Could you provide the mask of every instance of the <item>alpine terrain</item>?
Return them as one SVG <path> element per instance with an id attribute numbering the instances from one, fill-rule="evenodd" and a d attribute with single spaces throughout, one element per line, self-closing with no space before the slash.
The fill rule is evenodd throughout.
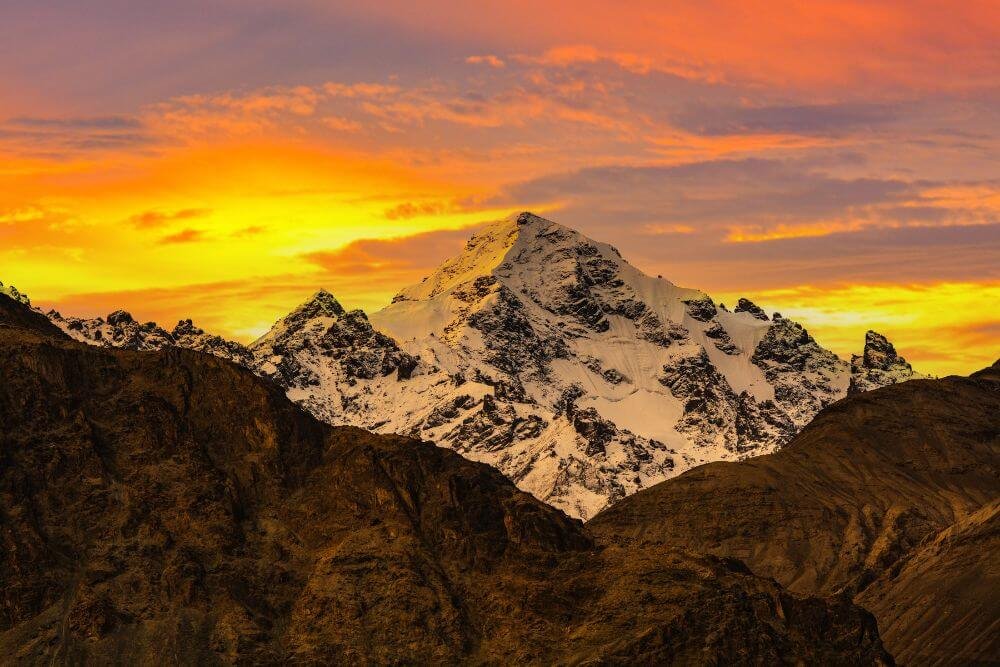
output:
<path id="1" fill-rule="evenodd" d="M 155 349 L 168 345 L 193 348 L 230 359 L 276 381 L 293 400 L 327 423 L 355 425 L 379 432 L 414 435 L 498 468 L 521 488 L 577 517 L 588 518 L 617 500 L 704 462 L 741 459 L 775 451 L 826 406 L 848 394 L 919 377 L 883 336 L 869 331 L 863 353 L 848 363 L 819 345 L 801 325 L 741 298 L 731 311 L 702 292 L 645 275 L 625 261 L 614 248 L 528 212 L 486 226 L 472 237 L 461 254 L 446 261 L 419 284 L 402 290 L 387 307 L 369 317 L 360 310 L 346 311 L 330 293 L 321 290 L 247 348 L 208 334 L 184 320 L 171 333 L 152 324 L 139 324 L 122 311 L 94 321 L 49 314 L 51 320 L 75 339 L 112 347 Z"/>

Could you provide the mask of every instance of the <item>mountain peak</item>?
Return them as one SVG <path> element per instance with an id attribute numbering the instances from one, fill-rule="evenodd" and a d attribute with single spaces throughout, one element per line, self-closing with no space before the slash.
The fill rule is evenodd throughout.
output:
<path id="1" fill-rule="evenodd" d="M 864 350 L 862 354 L 852 356 L 850 392 L 868 391 L 879 387 L 912 379 L 921 379 L 927 376 L 914 372 L 910 364 L 898 354 L 893 344 L 883 335 L 873 330 L 866 331 Z"/>
<path id="2" fill-rule="evenodd" d="M 865 338 L 865 343 L 862 358 L 862 365 L 867 368 L 877 368 L 883 370 L 888 370 L 897 363 L 909 366 L 903 358 L 899 357 L 893 344 L 883 335 L 873 330 L 867 330 Z"/>
<path id="3" fill-rule="evenodd" d="M 548 262 L 555 260 L 569 261 L 573 256 L 585 259 L 601 256 L 615 262 L 624 263 L 616 249 L 593 240 L 575 230 L 527 211 L 523 211 L 486 225 L 472 236 L 461 253 L 446 260 L 420 283 L 403 290 L 394 298 L 392 302 L 426 300 L 481 278 L 504 278 L 515 264 L 520 266 L 520 280 L 540 282 L 544 280 Z"/>
<path id="4" fill-rule="evenodd" d="M 325 316 L 332 317 L 341 317 L 346 311 L 332 293 L 326 290 L 321 288 L 310 297 L 311 298 L 299 306 L 294 312 L 302 313 L 309 317 Z"/>
<path id="5" fill-rule="evenodd" d="M 525 226 L 542 223 L 543 224 L 557 224 L 533 213 L 529 211 L 524 211 L 510 215 L 507 219 L 514 222 L 519 226 Z"/>

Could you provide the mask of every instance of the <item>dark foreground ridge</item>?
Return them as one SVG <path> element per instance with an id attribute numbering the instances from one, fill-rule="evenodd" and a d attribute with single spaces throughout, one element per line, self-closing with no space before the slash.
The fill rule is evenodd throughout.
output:
<path id="1" fill-rule="evenodd" d="M 807 595 L 845 594 L 875 613 L 888 650 L 903 664 L 992 664 L 1000 655 L 1000 441 L 1000 362 L 971 376 L 912 381 L 849 397 L 822 411 L 813 422 L 778 453 L 738 463 L 715 463 L 703 466 L 626 499 L 595 517 L 587 526 L 603 540 L 624 545 L 641 542 L 661 543 L 743 560 L 755 574 L 772 577 L 792 591 Z"/>
<path id="2" fill-rule="evenodd" d="M 0 648 L 6 661 L 37 664 L 398 663 L 726 663 L 889 664 L 872 616 L 847 600 L 796 597 L 730 559 L 694 556 L 659 545 L 596 545 L 584 526 L 518 490 L 495 470 L 423 442 L 322 425 L 295 406 L 267 382 L 224 360 L 177 348 L 149 352 L 101 349 L 75 343 L 10 299 L 0 298 Z"/>

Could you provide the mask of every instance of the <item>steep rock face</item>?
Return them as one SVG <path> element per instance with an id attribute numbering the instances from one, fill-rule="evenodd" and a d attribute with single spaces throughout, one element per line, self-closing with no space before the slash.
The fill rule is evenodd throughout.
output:
<path id="1" fill-rule="evenodd" d="M 1000 587 L 1000 498 L 922 542 L 918 547 L 899 560 L 858 595 L 857 602 L 878 616 L 880 631 L 887 644 L 896 647 L 895 658 L 902 664 L 989 664 L 1000 652 L 1000 635 L 996 631 L 1000 618 L 1000 601 L 995 593 Z"/>
<path id="2" fill-rule="evenodd" d="M 328 423 L 349 423 L 374 428 L 384 424 L 383 405 L 396 399 L 395 389 L 401 381 L 411 379 L 414 373 L 426 375 L 426 368 L 421 367 L 418 359 L 402 351 L 391 338 L 373 329 L 366 315 L 359 310 L 347 312 L 329 292 L 320 291 L 274 326 L 267 334 L 252 344 L 250 349 L 254 357 L 253 369 L 288 389 L 288 396 Z M 345 419 L 348 414 L 366 416 L 361 418 Z"/>
<path id="3" fill-rule="evenodd" d="M 848 397 L 822 411 L 816 419 L 777 453 L 737 463 L 717 463 L 704 466 L 629 497 L 598 515 L 588 525 L 601 539 L 615 543 L 659 543 L 743 560 L 754 573 L 774 578 L 792 590 L 805 594 L 852 596 L 877 615 L 891 653 L 916 663 L 939 662 L 963 664 L 997 652 L 996 633 L 988 630 L 1000 615 L 991 584 L 997 576 L 995 512 L 1000 474 L 1000 364 L 970 377 L 912 381 Z"/>
<path id="4" fill-rule="evenodd" d="M 915 372 L 907 361 L 898 355 L 893 345 L 883 335 L 869 330 L 866 334 L 864 350 L 862 355 L 853 355 L 851 362 L 851 380 L 848 393 L 857 393 L 913 379 L 923 379 L 928 377 Z"/>
<path id="5" fill-rule="evenodd" d="M 597 546 L 582 525 L 520 491 L 496 471 L 423 442 L 321 424 L 285 398 L 277 387 L 222 359 L 174 347 L 145 353 L 81 345 L 21 304 L 0 297 L 0 553 L 0 654 L 15 664 L 307 664 L 672 662 L 889 664 L 872 617 L 847 601 L 801 598 L 749 573 L 737 562 L 654 547 Z"/>
<path id="6" fill-rule="evenodd" d="M 773 388 L 775 402 L 783 411 L 795 428 L 784 434 L 786 438 L 805 425 L 824 407 L 844 396 L 850 381 L 849 365 L 831 352 L 821 347 L 801 324 L 777 316 L 763 338 L 754 350 L 750 360 L 756 366 L 760 368 Z"/>

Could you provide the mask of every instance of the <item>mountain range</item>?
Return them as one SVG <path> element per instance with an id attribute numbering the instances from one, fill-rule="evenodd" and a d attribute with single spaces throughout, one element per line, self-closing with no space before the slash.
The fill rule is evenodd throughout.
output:
<path id="1" fill-rule="evenodd" d="M 846 362 L 818 344 L 802 325 L 742 298 L 730 310 L 702 291 L 679 287 L 664 278 L 647 276 L 624 260 L 615 248 L 531 213 L 521 213 L 481 228 L 460 254 L 447 260 L 420 283 L 399 292 L 388 306 L 370 316 L 359 310 L 346 311 L 332 294 L 322 290 L 276 323 L 266 335 L 246 346 L 206 333 L 186 319 L 169 332 L 152 323 L 141 324 L 123 310 L 98 319 L 66 317 L 52 310 L 47 317 L 71 337 L 91 344 L 135 350 L 181 347 L 206 352 L 235 362 L 275 381 L 293 399 L 322 421 L 426 439 L 499 469 L 522 489 L 576 517 L 587 519 L 618 500 L 705 462 L 741 459 L 777 451 L 824 407 L 847 395 L 920 377 L 882 335 L 869 331 L 861 354 Z"/>
<path id="2" fill-rule="evenodd" d="M 849 396 L 821 410 L 813 421 L 774 454 L 701 466 L 622 499 L 584 524 L 518 489 L 495 469 L 416 439 L 324 424 L 287 398 L 283 388 L 236 363 L 174 345 L 144 352 L 88 345 L 72 340 L 22 299 L 0 298 L 0 547 L 0 654 L 16 664 L 506 663 L 533 664 L 895 664 L 991 664 L 997 655 L 1000 477 L 1000 362 L 970 377 L 911 381 Z"/>
<path id="3" fill-rule="evenodd" d="M 891 664 L 872 615 L 850 601 L 794 595 L 772 580 L 756 576 L 737 560 L 693 554 L 667 546 L 617 545 L 597 540 L 584 525 L 518 489 L 496 470 L 425 442 L 321 423 L 287 399 L 279 387 L 228 361 L 174 346 L 140 352 L 82 345 L 19 302 L 0 297 L 0 571 L 0 656 L 12 664 L 634 664 Z"/>

